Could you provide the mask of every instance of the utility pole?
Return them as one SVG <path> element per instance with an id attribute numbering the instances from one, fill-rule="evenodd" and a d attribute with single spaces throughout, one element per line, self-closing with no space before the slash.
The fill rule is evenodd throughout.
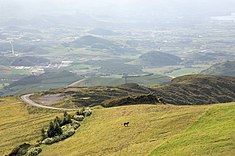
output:
<path id="1" fill-rule="evenodd" d="M 127 84 L 128 80 L 128 74 L 124 73 L 122 78 L 126 79 L 125 80 L 125 84 Z"/>

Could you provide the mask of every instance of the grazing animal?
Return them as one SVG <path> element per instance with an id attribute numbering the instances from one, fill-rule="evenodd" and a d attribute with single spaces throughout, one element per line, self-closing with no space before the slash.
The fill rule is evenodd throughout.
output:
<path id="1" fill-rule="evenodd" d="M 123 124 L 125 125 L 123 126 L 128 127 L 129 123 L 130 122 L 127 122 Z"/>

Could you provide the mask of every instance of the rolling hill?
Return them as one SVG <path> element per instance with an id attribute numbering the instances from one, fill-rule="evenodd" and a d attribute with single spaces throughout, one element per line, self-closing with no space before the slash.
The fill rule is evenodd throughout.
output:
<path id="1" fill-rule="evenodd" d="M 132 83 L 122 85 L 115 87 L 98 87 L 68 88 L 57 90 L 66 93 L 66 98 L 70 94 L 85 104 L 82 106 L 88 106 L 92 103 L 97 102 L 92 109 L 92 116 L 86 119 L 82 122 L 80 127 L 73 136 L 65 140 L 52 145 L 42 145 L 42 152 L 39 156 L 50 155 L 96 155 L 163 155 L 180 155 L 235 155 L 235 119 L 234 115 L 235 111 L 235 103 L 222 103 L 224 101 L 234 101 L 234 92 L 235 77 L 195 75 L 189 75 L 173 79 L 169 85 L 151 87 L 145 87 Z M 0 154 L 7 154 L 16 146 L 25 142 L 34 143 L 40 138 L 40 129 L 44 127 L 56 116 L 61 116 L 60 112 L 27 106 L 14 97 L 0 98 L 0 111 L 5 113 L 0 114 L 1 120 L 0 127 L 0 139 L 3 140 L 0 144 Z M 137 103 L 134 105 L 128 105 L 105 108 L 98 105 L 103 102 L 98 100 L 116 99 L 122 97 L 129 99 L 136 99 L 127 97 L 132 96 L 138 97 L 145 97 L 159 95 L 163 97 L 165 102 L 174 104 L 162 104 L 158 103 L 150 104 Z M 57 94 L 56 90 L 44 92 L 41 95 Z M 123 126 L 123 122 L 131 122 L 127 128 Z M 209 103 L 220 103 L 212 105 L 200 105 Z M 192 104 L 200 104 L 196 106 Z"/>
<path id="2" fill-rule="evenodd" d="M 68 139 L 53 145 L 44 147 L 40 156 L 53 155 L 66 155 L 70 156 L 81 155 L 128 155 L 163 155 L 167 156 L 172 155 L 233 155 L 235 152 L 235 146 L 234 141 L 235 135 L 234 131 L 235 119 L 234 115 L 235 111 L 235 103 L 229 104 L 202 106 L 191 106 L 155 105 L 147 105 L 129 106 L 117 107 L 106 109 L 95 109 L 92 117 L 84 121 L 77 133 L 75 135 Z M 124 127 L 122 123 L 129 121 L 130 123 L 129 127 Z"/>
<path id="3" fill-rule="evenodd" d="M 188 76 L 184 76 L 173 79 L 170 84 L 160 87 L 155 88 L 151 91 L 155 93 L 155 94 L 164 98 L 166 103 L 169 103 L 179 105 L 208 104 L 219 103 L 230 102 L 235 101 L 235 78 L 233 77 L 218 76 L 196 75 L 186 75 Z"/>
<path id="4" fill-rule="evenodd" d="M 57 111 L 50 111 L 37 108 L 33 107 L 27 106 L 17 98 L 15 97 L 7 97 L 3 98 L 0 98 L 0 111 L 3 113 L 0 113 L 0 141 L 1 139 L 0 146 L 0 155 L 4 155 L 9 154 L 12 149 L 21 144 L 25 142 L 31 143 L 35 144 L 37 140 L 41 139 L 40 138 L 41 128 L 47 125 L 52 120 L 57 116 L 62 115 L 62 113 Z"/>
<path id="5" fill-rule="evenodd" d="M 177 65 L 181 62 L 181 58 L 177 56 L 170 54 L 157 51 L 152 51 L 154 52 L 149 52 L 142 55 L 141 55 L 137 61 L 144 66 L 153 67 L 157 67 L 168 66 Z"/>
<path id="6" fill-rule="evenodd" d="M 128 105 L 128 102 L 131 103 L 131 99 L 135 99 L 142 96 L 151 95 L 162 98 L 164 103 L 172 104 L 177 105 L 200 105 L 222 103 L 231 102 L 235 102 L 235 77 L 214 76 L 200 75 L 188 75 L 173 79 L 169 84 L 153 86 L 152 87 L 142 86 L 138 84 L 134 83 L 129 83 L 117 86 L 113 86 L 107 87 L 108 86 L 85 87 L 78 88 L 74 87 L 66 88 L 63 90 L 58 90 L 66 93 L 66 95 L 71 96 L 75 104 L 79 106 L 94 106 L 101 105 L 105 107 L 120 106 L 124 104 L 123 101 L 127 101 L 124 105 Z M 140 99 L 139 102 L 133 102 L 136 104 L 141 104 L 142 99 Z M 56 93 L 56 89 L 54 92 Z"/>
<path id="7" fill-rule="evenodd" d="M 100 28 L 97 28 L 93 29 L 87 32 L 94 35 L 107 36 L 111 36 L 118 35 L 120 34 L 111 30 Z"/>
<path id="8" fill-rule="evenodd" d="M 82 79 L 82 77 L 68 71 L 60 71 L 62 70 L 55 71 L 51 70 L 53 71 L 48 71 L 45 73 L 38 76 L 33 75 L 25 77 L 17 81 L 13 82 L 8 86 L 1 90 L 4 96 L 7 95 L 19 95 L 32 92 L 36 92 L 44 90 L 47 90 L 55 88 L 61 88 L 65 87 L 69 84 L 75 81 Z"/>
<path id="9" fill-rule="evenodd" d="M 127 47 L 125 47 L 122 45 L 120 45 L 110 40 L 108 40 L 103 38 L 90 35 L 86 36 L 83 36 L 70 43 L 69 43 L 64 46 L 71 46 L 77 48 L 89 48 L 103 50 L 101 51 L 106 52 L 114 54 L 134 54 L 139 53 L 136 49 Z"/>
<path id="10" fill-rule="evenodd" d="M 225 62 L 216 64 L 205 70 L 200 73 L 202 74 L 216 75 L 231 76 L 235 76 L 235 61 L 229 61 Z"/>
<path id="11" fill-rule="evenodd" d="M 15 59 L 11 64 L 11 66 L 47 66 L 50 62 L 51 61 L 45 58 L 40 57 L 28 56 L 23 56 L 25 57 L 20 57 Z"/>
<path id="12" fill-rule="evenodd" d="M 90 77 L 92 78 L 88 78 L 80 83 L 76 85 L 77 87 L 90 86 L 117 86 L 125 83 L 125 79 L 124 78 L 106 77 Z M 127 82 L 130 83 L 137 83 L 141 85 L 148 86 L 152 85 L 165 84 L 170 82 L 171 80 L 171 78 L 167 76 L 161 75 L 156 74 L 156 75 L 137 76 L 135 76 L 131 77 L 131 76 L 127 78 Z"/>

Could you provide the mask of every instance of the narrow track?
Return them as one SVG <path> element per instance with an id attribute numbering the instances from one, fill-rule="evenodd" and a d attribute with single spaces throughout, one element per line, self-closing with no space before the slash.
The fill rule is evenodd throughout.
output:
<path id="1" fill-rule="evenodd" d="M 58 107 L 45 106 L 37 103 L 30 99 L 30 96 L 34 95 L 32 94 L 25 94 L 27 95 L 22 95 L 21 98 L 24 102 L 32 106 L 38 107 L 42 108 L 55 110 L 68 111 L 78 110 L 79 109 L 65 108 L 56 108 Z"/>

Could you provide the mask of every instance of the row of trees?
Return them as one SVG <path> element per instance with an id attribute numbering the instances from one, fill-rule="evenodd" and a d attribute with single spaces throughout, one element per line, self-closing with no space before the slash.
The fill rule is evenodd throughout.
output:
<path id="1" fill-rule="evenodd" d="M 57 136 L 62 134 L 63 132 L 61 128 L 63 126 L 72 122 L 71 118 L 71 114 L 70 116 L 67 112 L 65 112 L 63 118 L 61 119 L 58 117 L 55 118 L 54 121 L 50 122 L 49 127 L 47 131 L 43 128 L 42 129 L 42 138 L 43 140 L 49 137 L 51 138 L 52 137 Z"/>

